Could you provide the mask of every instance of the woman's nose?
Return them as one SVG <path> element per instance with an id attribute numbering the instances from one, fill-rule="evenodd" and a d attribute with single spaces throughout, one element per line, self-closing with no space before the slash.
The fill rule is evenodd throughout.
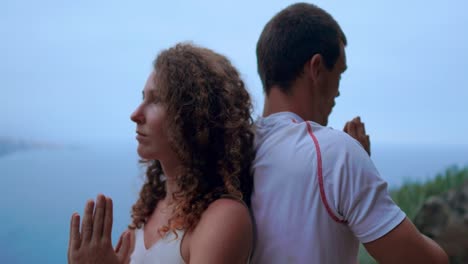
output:
<path id="1" fill-rule="evenodd" d="M 138 124 L 144 123 L 144 115 L 142 109 L 142 105 L 139 105 L 134 111 L 131 115 L 130 117 L 132 121 Z"/>

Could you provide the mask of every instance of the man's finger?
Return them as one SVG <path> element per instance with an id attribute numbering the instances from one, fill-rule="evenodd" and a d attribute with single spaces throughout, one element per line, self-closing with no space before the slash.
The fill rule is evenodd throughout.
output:
<path id="1" fill-rule="evenodd" d="M 100 194 L 97 198 L 96 205 L 93 222 L 93 236 L 92 234 L 93 239 L 98 239 L 99 241 L 102 237 L 103 228 L 104 222 L 104 218 L 106 207 L 106 200 L 104 196 L 105 195 Z"/>
<path id="2" fill-rule="evenodd" d="M 80 227 L 80 218 L 79 214 L 75 213 L 73 213 L 71 218 L 70 225 L 70 230 L 69 247 L 69 251 L 78 249 L 80 247 L 80 243 L 81 241 L 79 229 Z"/>
<path id="3" fill-rule="evenodd" d="M 368 135 L 366 135 L 366 137 L 368 145 L 368 149 L 367 150 L 369 151 L 367 151 L 370 157 L 371 155 L 371 147 L 370 136 Z"/>
<path id="4" fill-rule="evenodd" d="M 356 138 L 356 124 L 354 122 L 350 122 L 348 128 L 348 134 L 354 138 Z"/>
<path id="5" fill-rule="evenodd" d="M 86 243 L 90 241 L 91 239 L 92 234 L 93 230 L 93 220 L 94 202 L 93 200 L 89 200 L 86 204 L 81 228 L 82 242 Z"/>
<path id="6" fill-rule="evenodd" d="M 364 124 L 360 122 L 357 122 L 356 125 L 356 131 L 357 135 L 359 135 L 361 137 L 365 137 L 365 131 Z"/>
<path id="7" fill-rule="evenodd" d="M 110 197 L 106 197 L 105 200 L 106 205 L 106 209 L 104 217 L 103 237 L 109 239 L 109 241 L 111 241 L 111 237 L 113 221 L 113 203 L 111 198 Z"/>
<path id="8" fill-rule="evenodd" d="M 343 130 L 345 133 L 348 133 L 348 130 L 349 122 L 346 122 L 344 127 Z"/>

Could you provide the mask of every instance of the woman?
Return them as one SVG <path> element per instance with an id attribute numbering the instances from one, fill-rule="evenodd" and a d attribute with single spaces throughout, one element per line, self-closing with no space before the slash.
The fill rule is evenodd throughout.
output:
<path id="1" fill-rule="evenodd" d="M 79 231 L 79 215 L 72 215 L 69 262 L 80 263 L 94 260 L 100 263 L 204 263 L 247 263 L 252 249 L 253 227 L 248 208 L 252 184 L 250 166 L 254 156 L 251 112 L 252 108 L 250 97 L 238 72 L 225 57 L 210 50 L 187 44 L 179 44 L 160 53 L 154 64 L 154 71 L 150 74 L 143 92 L 143 101 L 131 116 L 137 127 L 138 154 L 147 165 L 146 180 L 141 190 L 139 199 L 132 208 L 132 223 L 122 236 L 115 252 L 109 250 L 112 215 L 112 201 L 100 194 L 93 214 L 94 203 L 90 200 L 86 206 L 81 235 Z"/>

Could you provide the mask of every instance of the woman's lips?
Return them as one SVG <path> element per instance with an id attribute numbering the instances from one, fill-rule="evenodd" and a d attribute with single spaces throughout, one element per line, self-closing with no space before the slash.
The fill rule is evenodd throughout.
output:
<path id="1" fill-rule="evenodd" d="M 143 136 L 147 136 L 147 135 L 139 131 L 136 131 L 137 135 Z"/>
<path id="2" fill-rule="evenodd" d="M 137 141 L 140 141 L 146 138 L 147 136 L 147 135 L 138 131 L 136 131 L 136 135 L 137 133 L 136 137 Z"/>

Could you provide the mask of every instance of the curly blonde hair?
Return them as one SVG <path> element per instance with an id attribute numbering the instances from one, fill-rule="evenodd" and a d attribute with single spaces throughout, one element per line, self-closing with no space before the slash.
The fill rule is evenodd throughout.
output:
<path id="1" fill-rule="evenodd" d="M 255 155 L 253 144 L 254 139 L 251 100 L 239 73 L 227 58 L 211 50 L 184 43 L 162 51 L 157 57 L 154 64 L 158 82 L 159 96 L 169 118 L 169 142 L 183 164 L 183 168 L 176 177 L 179 190 L 173 194 L 174 204 L 174 212 L 163 232 L 181 230 L 192 231 L 197 224 L 202 214 L 209 204 L 225 194 L 245 201 L 249 206 L 253 183 L 251 165 Z M 132 223 L 129 227 L 133 229 L 142 227 L 154 210 L 158 202 L 166 197 L 166 193 L 162 167 L 158 160 L 147 162 L 146 180 L 140 192 L 139 198 L 132 208 Z"/>

